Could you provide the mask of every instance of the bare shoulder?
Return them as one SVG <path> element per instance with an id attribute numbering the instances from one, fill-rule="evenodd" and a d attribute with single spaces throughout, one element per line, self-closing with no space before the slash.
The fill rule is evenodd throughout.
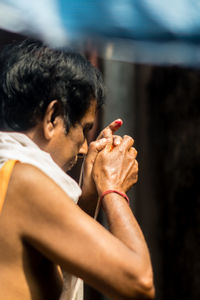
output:
<path id="1" fill-rule="evenodd" d="M 51 206 L 55 206 L 57 202 L 68 201 L 71 205 L 75 205 L 73 201 L 67 195 L 52 179 L 35 166 L 29 164 L 23 163 L 17 163 L 14 168 L 9 184 L 8 189 L 8 196 L 14 196 L 16 202 L 17 198 L 23 205 L 33 205 L 33 207 L 38 204 L 48 207 L 51 201 Z M 23 200 L 26 199 L 26 201 Z"/>
<path id="2" fill-rule="evenodd" d="M 52 179 L 39 169 L 36 167 L 32 165 L 26 163 L 22 163 L 20 162 L 15 165 L 10 181 L 9 185 L 9 189 L 10 187 L 17 192 L 22 193 L 27 193 L 30 191 L 33 193 L 38 190 L 42 188 L 45 193 L 46 193 L 52 189 L 54 190 L 56 189 L 61 190 L 61 189 Z"/>
<path id="3" fill-rule="evenodd" d="M 6 204 L 9 209 L 15 217 L 14 218 L 16 229 L 21 238 L 25 239 L 30 242 L 34 241 L 34 246 L 36 246 L 35 241 L 39 243 L 46 243 L 47 235 L 49 240 L 53 241 L 58 230 L 66 233 L 66 229 L 70 228 L 68 223 L 73 224 L 72 222 L 73 216 L 79 218 L 83 215 L 82 211 L 54 181 L 40 170 L 32 165 L 21 163 L 17 163 L 15 166 L 9 183 Z"/>
<path id="4" fill-rule="evenodd" d="M 26 224 L 25 227 L 26 229 L 28 223 L 32 220 L 42 221 L 39 219 L 45 219 L 47 215 L 50 220 L 55 222 L 57 218 L 61 220 L 62 218 L 66 218 L 67 212 L 71 209 L 77 209 L 77 205 L 68 196 L 54 181 L 39 169 L 29 164 L 21 163 L 17 163 L 15 166 L 9 183 L 7 197 L 9 202 L 13 202 L 12 205 L 15 206 L 18 211 L 17 213 L 21 214 L 21 220 L 24 220 Z"/>
<path id="5" fill-rule="evenodd" d="M 74 218 L 80 220 L 87 216 L 59 186 L 49 177 L 37 168 L 31 165 L 22 163 L 19 163 L 15 165 L 9 184 L 6 202 L 8 214 L 11 210 L 14 217 L 15 227 L 20 237 L 29 243 L 57 264 L 60 263 L 59 258 L 66 245 L 63 241 L 68 239 L 73 233 L 73 228 L 77 223 L 74 222 Z M 54 253 L 52 257 L 49 257 L 50 251 Z M 63 243 L 60 242 L 61 236 Z"/>

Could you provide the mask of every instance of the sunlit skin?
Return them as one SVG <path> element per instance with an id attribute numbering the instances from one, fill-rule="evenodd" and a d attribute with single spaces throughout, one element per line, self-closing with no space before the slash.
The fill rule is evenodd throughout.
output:
<path id="1" fill-rule="evenodd" d="M 55 162 L 65 171 L 70 170 L 76 163 L 79 155 L 86 155 L 88 151 L 88 145 L 86 137 L 88 132 L 93 126 L 96 113 L 96 101 L 93 100 L 88 110 L 85 115 L 81 120 L 80 123 L 76 123 L 74 127 L 70 127 L 69 131 L 66 135 L 65 127 L 62 118 L 59 123 L 55 137 L 51 144 L 47 146 L 44 150 L 50 153 Z"/>
<path id="2" fill-rule="evenodd" d="M 50 122 L 53 109 L 53 105 L 50 109 L 46 117 L 46 124 L 47 128 L 44 134 L 44 136 L 40 137 L 39 132 L 37 135 L 34 128 L 34 135 L 31 129 L 27 134 L 31 139 L 39 145 L 41 149 L 47 152 L 51 155 L 53 159 L 65 172 L 69 170 L 76 164 L 78 156 L 82 156 L 87 154 L 88 150 L 88 145 L 86 137 L 89 131 L 92 127 L 94 123 L 96 112 L 96 101 L 91 99 L 91 103 L 86 113 L 80 121 L 70 128 L 68 134 L 66 131 L 63 119 L 61 116 L 57 116 L 53 122 L 54 123 Z M 38 133 L 41 129 L 41 123 L 38 127 Z"/>
<path id="3" fill-rule="evenodd" d="M 58 300 L 62 289 L 62 278 L 57 268 L 57 264 L 65 271 L 82 278 L 85 282 L 105 295 L 110 299 L 120 300 L 131 299 L 154 299 L 154 289 L 151 262 L 148 249 L 142 232 L 126 200 L 118 194 L 108 194 L 101 200 L 109 226 L 109 231 L 89 216 L 94 210 L 97 198 L 106 190 L 111 189 L 126 193 L 130 187 L 137 182 L 138 166 L 136 158 L 137 152 L 133 146 L 134 140 L 128 136 L 118 137 L 113 135 L 122 124 L 121 120 L 116 120 L 111 123 L 100 133 L 99 137 L 88 146 L 86 136 L 94 121 L 96 110 L 96 101 L 92 100 L 89 109 L 81 120 L 66 134 L 62 116 L 58 115 L 52 120 L 56 108 L 59 104 L 56 99 L 49 104 L 43 120 L 26 133 L 41 149 L 49 153 L 59 166 L 66 172 L 76 161 L 78 155 L 86 155 L 85 162 L 83 186 L 83 195 L 79 200 L 81 208 L 73 202 L 63 190 L 53 181 L 41 171 L 29 164 L 17 163 L 14 168 L 9 184 L 5 203 L 0 219 L 0 280 L 1 284 L 0 293 L 0 299 L 13 300 Z M 110 152 L 110 145 L 114 146 Z"/>

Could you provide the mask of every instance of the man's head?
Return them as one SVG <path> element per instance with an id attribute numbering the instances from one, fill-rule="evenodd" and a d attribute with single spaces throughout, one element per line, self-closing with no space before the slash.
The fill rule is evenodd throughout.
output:
<path id="1" fill-rule="evenodd" d="M 0 95 L 4 124 L 4 128 L 16 131 L 25 131 L 35 126 L 38 121 L 42 119 L 49 104 L 52 100 L 58 100 L 59 104 L 59 112 L 54 112 L 62 114 L 66 127 L 66 131 L 83 117 L 89 106 L 91 99 L 96 99 L 98 106 L 102 104 L 104 96 L 104 91 L 103 82 L 99 71 L 90 64 L 83 56 L 68 49 L 62 50 L 51 49 L 38 41 L 26 40 L 20 43 L 7 46 L 2 52 L 0 58 Z"/>
<path id="2" fill-rule="evenodd" d="M 50 129 L 50 125 L 56 125 L 61 121 L 63 129 L 63 134 L 69 137 L 71 133 L 75 129 L 82 123 L 83 127 L 88 127 L 87 122 L 91 123 L 91 111 L 95 113 L 96 108 L 102 105 L 104 98 L 104 87 L 101 75 L 98 70 L 91 65 L 83 56 L 68 49 L 59 50 L 57 49 L 51 49 L 38 41 L 26 40 L 21 43 L 9 45 L 2 52 L 0 59 L 0 102 L 1 106 L 0 115 L 2 129 L 27 133 L 30 132 L 42 124 L 45 133 L 45 127 Z M 50 153 L 55 151 L 45 146 L 43 148 Z M 89 120 L 85 119 L 89 112 Z M 57 161 L 57 154 L 53 158 Z M 52 143 L 48 142 L 48 147 Z M 79 149 L 83 146 L 79 144 Z M 49 139 L 48 134 L 45 138 Z M 47 126 L 47 118 L 49 125 Z"/>

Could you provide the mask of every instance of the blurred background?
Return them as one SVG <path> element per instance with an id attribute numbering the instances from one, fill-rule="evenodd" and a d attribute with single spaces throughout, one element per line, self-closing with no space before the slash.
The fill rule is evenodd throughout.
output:
<path id="1" fill-rule="evenodd" d="M 153 263 L 156 291 L 156 300 L 200 300 L 200 294 L 200 140 L 200 74 L 199 65 L 200 53 L 198 32 L 193 29 L 198 29 L 200 18 L 189 14 L 190 10 L 180 10 L 181 14 L 171 9 L 171 20 L 176 20 L 170 26 L 170 31 L 165 27 L 154 26 L 154 31 L 147 30 L 150 23 L 143 18 L 140 24 L 145 28 L 142 35 L 132 36 L 132 31 L 122 31 L 123 27 L 115 27 L 115 31 L 104 28 L 107 33 L 102 43 L 96 36 L 86 36 L 82 39 L 72 39 L 66 43 L 74 46 L 102 71 L 107 90 L 107 99 L 103 108 L 98 114 L 97 121 L 90 135 L 90 140 L 94 139 L 100 130 L 113 120 L 121 117 L 125 123 L 119 131 L 120 135 L 129 134 L 135 139 L 135 146 L 138 151 L 139 173 L 139 181 L 129 192 L 132 209 L 143 231 L 148 244 Z M 6 44 L 17 40 L 21 40 L 30 35 L 50 42 L 53 41 L 36 33 L 32 34 L 28 31 L 12 32 L 9 27 L 0 29 L 0 49 Z M 85 300 L 109 300 L 95 290 L 85 284 Z M 81 164 L 81 160 L 70 174 L 78 181 Z M 185 32 L 181 31 L 180 18 L 186 12 Z M 198 2 L 190 1 L 193 6 L 193 11 L 200 13 Z M 102 211 L 97 220 L 107 227 Z M 179 31 L 175 30 L 179 20 Z M 178 6 L 181 1 L 173 1 Z M 168 20 L 163 12 L 163 20 Z M 166 7 L 171 8 L 169 1 Z M 150 1 L 146 1 L 147 8 Z M 106 22 L 102 22 L 102 29 Z M 77 7 L 81 10 L 80 3 Z M 181 4 L 189 2 L 185 0 Z M 112 39 L 118 35 L 118 39 Z M 117 20 L 121 20 L 119 15 Z"/>

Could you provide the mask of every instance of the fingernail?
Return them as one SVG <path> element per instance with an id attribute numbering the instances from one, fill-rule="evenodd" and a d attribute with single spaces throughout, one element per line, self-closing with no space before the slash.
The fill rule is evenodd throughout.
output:
<path id="1" fill-rule="evenodd" d="M 115 123 L 117 126 L 121 126 L 122 125 L 122 121 L 120 120 L 116 120 Z"/>

